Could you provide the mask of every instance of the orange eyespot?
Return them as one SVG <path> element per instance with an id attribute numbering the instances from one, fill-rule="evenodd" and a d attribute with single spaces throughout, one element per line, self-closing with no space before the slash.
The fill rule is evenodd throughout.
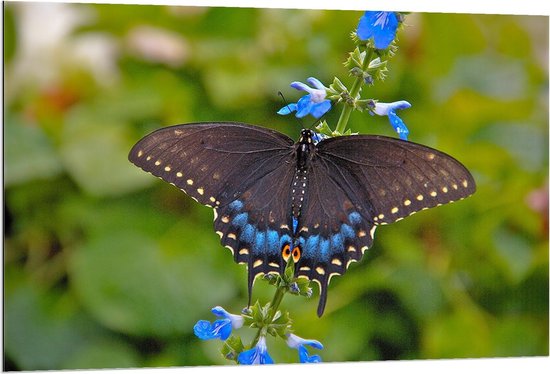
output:
<path id="1" fill-rule="evenodd" d="M 285 244 L 282 249 L 282 256 L 285 262 L 287 262 L 291 254 L 290 245 L 291 244 Z"/>
<path id="2" fill-rule="evenodd" d="M 301 256 L 301 250 L 299 246 L 295 246 L 292 252 L 292 255 L 294 263 L 297 263 L 299 260 Z"/>

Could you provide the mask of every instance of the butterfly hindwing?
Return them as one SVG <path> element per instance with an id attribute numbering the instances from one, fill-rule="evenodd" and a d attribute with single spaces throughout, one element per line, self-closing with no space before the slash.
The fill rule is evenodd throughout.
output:
<path id="1" fill-rule="evenodd" d="M 217 233 L 221 238 L 222 244 L 231 250 L 237 263 L 246 263 L 248 267 L 248 287 L 250 296 L 253 282 L 257 275 L 273 272 L 280 273 L 284 270 L 285 264 L 281 255 L 281 249 L 287 244 L 292 244 L 292 222 L 289 214 L 290 204 L 290 185 L 293 175 L 293 169 L 288 167 L 286 158 L 281 158 L 276 163 L 277 167 L 254 183 L 236 199 L 230 203 L 215 209 L 215 219 L 214 226 Z"/>
<path id="2" fill-rule="evenodd" d="M 344 274 L 350 263 L 361 260 L 363 254 L 372 244 L 375 226 L 371 219 L 373 208 L 364 191 L 364 186 L 345 168 L 317 155 L 311 160 L 308 183 L 308 192 L 303 205 L 297 231 L 298 243 L 302 249 L 302 255 L 296 267 L 298 276 L 304 276 L 319 283 L 320 293 L 319 305 L 317 312 L 320 317 L 323 313 L 327 298 L 328 285 L 332 276 Z"/>

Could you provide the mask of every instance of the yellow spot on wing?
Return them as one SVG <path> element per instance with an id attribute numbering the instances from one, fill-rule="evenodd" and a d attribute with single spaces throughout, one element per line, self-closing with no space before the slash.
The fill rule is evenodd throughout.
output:
<path id="1" fill-rule="evenodd" d="M 254 268 L 255 268 L 262 265 L 263 264 L 263 260 L 259 259 L 255 261 L 254 260 L 253 267 Z"/>

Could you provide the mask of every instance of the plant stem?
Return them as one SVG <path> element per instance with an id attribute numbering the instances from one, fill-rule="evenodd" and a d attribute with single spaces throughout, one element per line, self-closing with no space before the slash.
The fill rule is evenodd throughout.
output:
<path id="1" fill-rule="evenodd" d="M 339 118 L 338 122 L 336 126 L 336 132 L 341 134 L 345 131 L 350 115 L 354 108 L 354 107 L 346 102 Z M 350 90 L 349 94 L 351 99 L 355 101 L 359 93 L 364 82 L 363 76 L 357 76 Z M 364 59 L 361 67 L 362 71 L 366 71 L 368 68 L 372 58 L 374 52 L 374 48 L 368 48 Z"/>
<path id="2" fill-rule="evenodd" d="M 277 311 L 285 293 L 287 292 L 285 286 L 278 286 L 275 294 L 269 306 L 269 310 L 265 326 L 269 326 L 273 321 L 273 319 Z M 265 335 L 264 328 L 260 328 L 257 333 L 250 347 L 255 347 L 259 340 L 260 336 Z"/>

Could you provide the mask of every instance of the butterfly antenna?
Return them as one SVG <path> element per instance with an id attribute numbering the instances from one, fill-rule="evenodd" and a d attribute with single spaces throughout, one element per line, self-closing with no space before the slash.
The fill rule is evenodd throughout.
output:
<path id="1" fill-rule="evenodd" d="M 281 98 L 284 104 L 284 107 L 288 107 L 289 105 L 284 96 L 282 92 L 280 91 L 278 91 L 278 94 Z M 293 117 L 300 127 L 300 128 L 304 128 L 303 124 L 297 117 L 293 116 Z"/>

